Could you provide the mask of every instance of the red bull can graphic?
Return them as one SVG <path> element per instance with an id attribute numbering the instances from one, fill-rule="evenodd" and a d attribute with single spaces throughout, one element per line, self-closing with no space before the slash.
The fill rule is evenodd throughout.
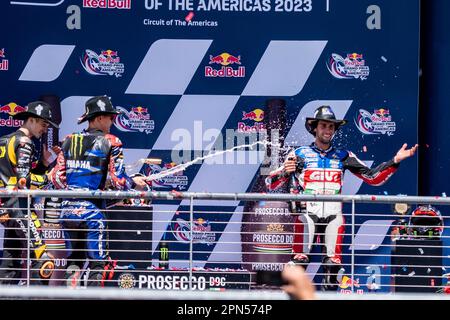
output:
<path id="1" fill-rule="evenodd" d="M 205 66 L 205 77 L 245 77 L 245 66 L 240 66 L 236 69 L 230 66 L 235 64 L 237 65 L 241 65 L 241 56 L 235 56 L 225 52 L 221 54 L 216 56 L 210 55 L 209 65 L 213 65 L 216 64 L 221 65 L 221 69 L 215 69 L 211 66 Z"/>

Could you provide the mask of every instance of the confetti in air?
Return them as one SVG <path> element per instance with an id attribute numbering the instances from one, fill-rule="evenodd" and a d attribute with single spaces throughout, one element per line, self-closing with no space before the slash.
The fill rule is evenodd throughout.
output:
<path id="1" fill-rule="evenodd" d="M 381 55 L 381 59 L 385 62 L 387 62 L 388 61 L 386 57 L 382 56 Z"/>
<path id="2" fill-rule="evenodd" d="M 367 152 L 367 147 L 365 146 L 363 146 L 363 151 L 366 152 Z"/>
<path id="3" fill-rule="evenodd" d="M 194 16 L 194 12 L 189 12 L 189 13 L 185 18 L 185 19 L 187 22 L 191 21 Z"/>

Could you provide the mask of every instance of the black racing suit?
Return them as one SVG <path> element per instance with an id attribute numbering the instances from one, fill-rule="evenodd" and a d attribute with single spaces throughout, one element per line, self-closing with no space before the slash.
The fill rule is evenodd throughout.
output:
<path id="1" fill-rule="evenodd" d="M 39 188 L 45 184 L 47 180 L 45 173 L 46 167 L 40 162 L 34 162 L 35 147 L 32 141 L 21 129 L 0 138 L 0 188 L 12 189 L 25 187 L 32 189 Z M 28 227 L 27 198 L 1 197 L 0 218 L 5 229 L 3 257 L 0 266 L 0 284 L 11 284 L 18 283 L 20 279 L 25 277 L 24 262 L 28 255 L 27 239 Z M 30 237 L 31 278 L 35 280 L 32 284 L 39 284 L 41 279 L 46 279 L 50 277 L 54 267 L 53 261 L 46 252 L 46 246 L 42 240 L 41 229 L 41 224 L 36 214 L 31 212 Z"/>
<path id="2" fill-rule="evenodd" d="M 108 179 L 112 189 L 121 190 L 127 190 L 134 187 L 134 181 L 126 174 L 123 162 L 122 142 L 113 134 L 104 134 L 101 130 L 90 129 L 79 133 L 75 133 L 66 137 L 62 145 L 62 151 L 58 156 L 56 165 L 49 174 L 50 179 L 56 188 L 74 190 L 104 190 Z M 103 286 L 106 277 L 111 277 L 111 272 L 106 272 L 111 269 L 108 251 L 107 226 L 105 215 L 102 211 L 106 207 L 105 200 L 87 199 L 67 199 L 62 202 L 62 225 L 67 229 L 71 230 L 68 235 L 71 239 L 68 248 L 86 250 L 89 261 L 89 267 L 88 286 Z M 78 254 L 82 251 L 73 250 L 70 259 L 84 261 L 83 257 Z M 75 229 L 82 230 L 82 234 L 73 231 Z M 74 240 L 83 238 L 84 242 Z"/>

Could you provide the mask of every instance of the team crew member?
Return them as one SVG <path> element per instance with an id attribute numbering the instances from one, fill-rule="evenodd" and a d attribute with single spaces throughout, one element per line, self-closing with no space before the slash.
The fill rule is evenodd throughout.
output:
<path id="1" fill-rule="evenodd" d="M 386 182 L 398 168 L 400 162 L 405 159 L 414 155 L 418 146 L 417 144 L 409 150 L 405 143 L 394 157 L 372 169 L 367 167 L 350 151 L 337 149 L 332 146 L 332 140 L 337 130 L 348 121 L 344 120 L 337 120 L 330 106 L 322 106 L 315 110 L 314 118 L 306 118 L 305 127 L 315 137 L 315 141 L 311 145 L 298 148 L 289 154 L 281 167 L 271 172 L 266 181 L 269 190 L 276 190 L 290 185 L 290 192 L 308 194 L 341 194 L 344 171 L 348 170 L 370 185 L 379 186 Z M 342 242 L 344 234 L 344 218 L 342 214 L 342 202 L 308 202 L 297 206 L 300 214 L 294 229 L 294 239 L 292 263 L 306 267 L 310 260 L 308 255 L 312 248 L 316 235 L 325 235 L 322 240 L 324 252 L 323 264 L 326 271 L 324 290 L 335 290 L 337 282 L 337 273 L 341 267 L 342 259 Z"/>
<path id="2" fill-rule="evenodd" d="M 41 101 L 28 103 L 27 110 L 16 114 L 12 118 L 24 120 L 23 125 L 16 131 L 0 138 L 0 188 L 13 189 L 37 188 L 46 184 L 45 172 L 50 163 L 51 155 L 44 144 L 42 160 L 38 162 L 36 167 L 32 169 L 35 152 L 35 147 L 31 138 L 39 138 L 48 131 L 49 124 L 58 129 L 58 124 L 53 122 L 50 105 Z M 19 283 L 23 270 L 23 262 L 27 254 L 27 237 L 28 229 L 27 198 L 1 198 L 0 215 L 0 222 L 5 226 L 5 236 L 3 256 L 0 267 L 0 283 L 7 284 Z M 46 279 L 50 277 L 55 267 L 51 257 L 47 254 L 45 245 L 42 240 L 40 228 L 41 224 L 36 215 L 32 212 L 31 236 L 30 243 L 32 264 L 31 265 L 31 276 L 35 279 L 41 278 Z M 52 151 L 59 152 L 59 147 L 55 146 Z"/>
<path id="3" fill-rule="evenodd" d="M 110 129 L 116 116 L 120 113 L 112 104 L 109 98 L 105 96 L 96 96 L 88 100 L 85 104 L 85 112 L 79 119 L 78 124 L 88 121 L 88 128 L 81 132 L 68 135 L 63 142 L 62 151 L 58 156 L 56 165 L 49 174 L 50 181 L 59 189 L 66 188 L 70 190 L 104 190 L 108 180 L 109 187 L 118 190 L 127 190 L 133 188 L 144 189 L 148 186 L 144 177 L 140 176 L 131 178 L 126 174 L 124 166 L 122 144 L 118 137 L 110 134 Z M 88 286 L 103 286 L 106 278 L 111 276 L 110 271 L 112 267 L 108 254 L 105 214 L 100 210 L 105 208 L 105 202 L 92 199 L 69 199 L 62 202 L 62 224 L 65 228 L 74 229 L 82 229 L 86 233 L 87 241 L 87 252 L 90 270 L 88 282 Z M 74 241 L 80 236 L 70 231 L 72 248 L 77 247 L 81 242 Z M 75 250 L 71 258 L 77 257 Z"/>

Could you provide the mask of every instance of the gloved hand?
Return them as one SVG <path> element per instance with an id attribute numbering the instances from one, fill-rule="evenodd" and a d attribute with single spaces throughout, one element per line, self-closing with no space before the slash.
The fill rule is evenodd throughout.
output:
<path id="1" fill-rule="evenodd" d="M 29 179 L 29 183 L 31 191 L 32 190 L 39 189 L 43 189 L 48 183 L 48 179 L 46 175 L 30 174 Z"/>
<path id="2" fill-rule="evenodd" d="M 9 214 L 6 210 L 0 209 L 0 223 L 6 223 L 9 219 L 10 218 Z"/>

